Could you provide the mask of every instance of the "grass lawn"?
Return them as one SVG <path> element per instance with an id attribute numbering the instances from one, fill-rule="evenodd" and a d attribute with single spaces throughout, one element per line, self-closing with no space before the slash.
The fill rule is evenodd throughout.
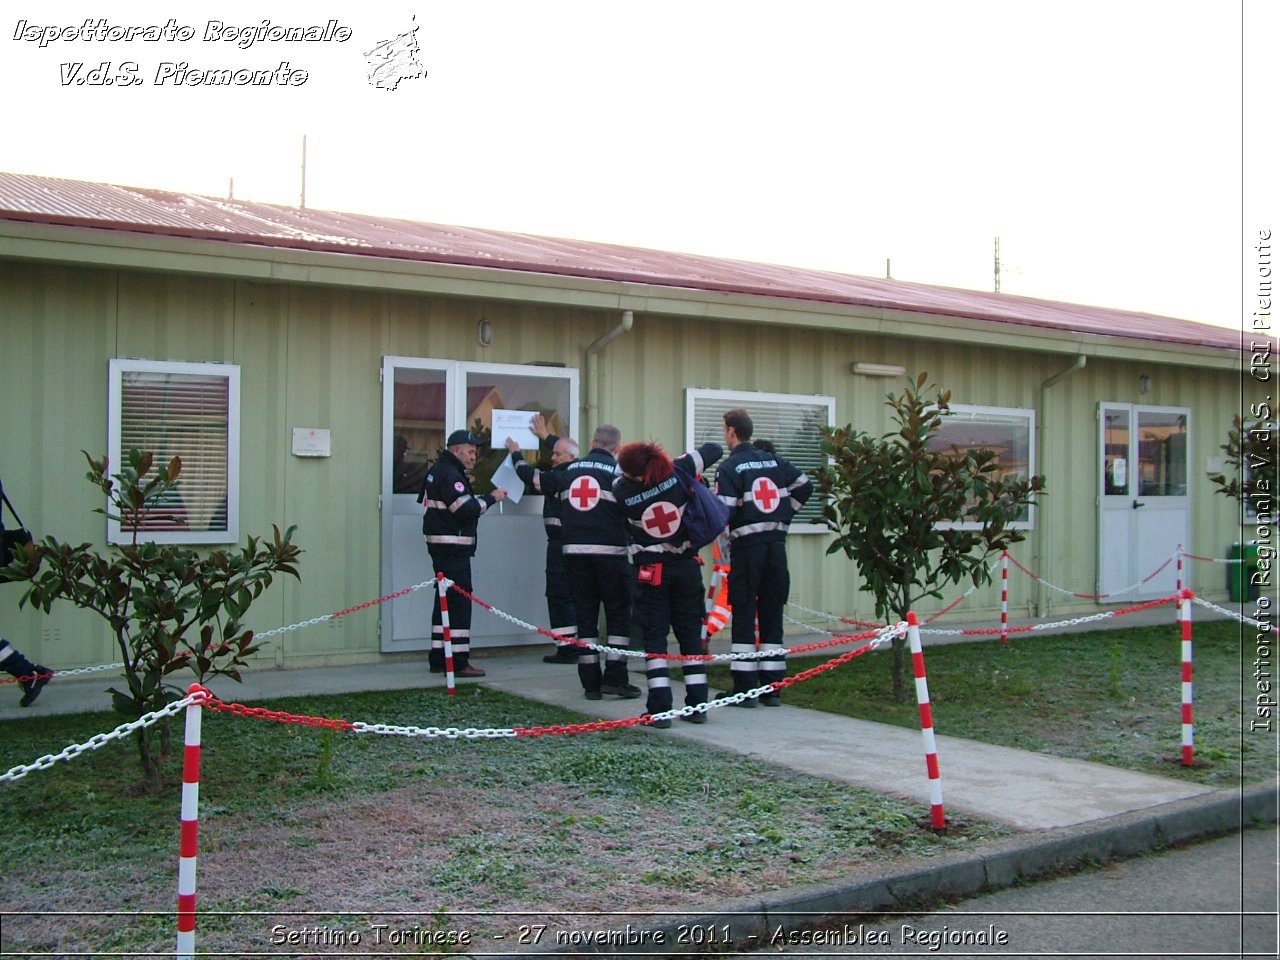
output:
<path id="1" fill-rule="evenodd" d="M 204 711 L 200 804 L 197 950 L 239 954 L 275 950 L 276 925 L 363 934 L 354 951 L 430 953 L 418 940 L 375 943 L 375 923 L 412 930 L 513 931 L 522 918 L 475 915 L 482 911 L 527 911 L 572 927 L 570 912 L 714 907 L 727 899 L 850 874 L 882 872 L 886 863 L 927 858 L 1008 834 L 1003 827 L 962 819 L 945 838 L 929 832 L 927 808 L 788 772 L 641 729 L 521 740 L 424 740 L 329 731 Z M 3 917 L 5 949 L 54 953 L 173 950 L 182 723 L 174 718 L 169 790 L 159 796 L 139 795 L 135 745 L 121 740 L 0 787 L 0 902 L 5 910 L 43 915 Z M 574 723 L 580 715 L 476 687 L 450 700 L 438 689 L 282 700 L 270 707 L 291 713 L 406 725 L 484 728 Z M 7 721 L 0 742 L 0 769 L 5 770 L 117 726 L 118 717 L 102 713 Z"/>
<path id="2" fill-rule="evenodd" d="M 1219 786 L 1274 779 L 1277 773 L 1276 734 L 1247 729 L 1257 691 L 1252 675 L 1256 630 L 1233 621 L 1193 622 L 1195 765 L 1185 768 L 1181 762 L 1181 634 L 1179 625 L 1065 634 L 1014 634 L 1004 646 L 996 639 L 931 646 L 928 633 L 922 639 L 936 733 L 1112 765 Z M 909 703 L 896 703 L 891 694 L 891 652 L 885 647 L 788 689 L 783 695 L 788 704 L 919 729 L 910 661 L 906 668 Z M 788 664 L 791 675 L 821 663 L 825 659 L 796 658 Z M 731 688 L 727 665 L 710 670 L 712 684 Z M 1247 699 L 1249 717 L 1241 710 Z"/>

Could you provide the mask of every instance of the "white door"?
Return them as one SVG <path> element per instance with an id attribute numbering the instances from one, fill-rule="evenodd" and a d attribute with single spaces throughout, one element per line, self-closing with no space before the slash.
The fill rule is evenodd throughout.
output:
<path id="1" fill-rule="evenodd" d="M 466 426 L 487 440 L 495 410 L 541 411 L 556 434 L 571 437 L 577 426 L 578 371 L 570 369 L 390 356 L 383 360 L 382 593 L 389 594 L 429 580 L 433 576 L 422 533 L 423 508 L 418 497 L 428 466 L 439 456 L 448 433 Z M 477 553 L 472 566 L 475 595 L 502 611 L 539 626 L 547 626 L 544 592 L 545 538 L 541 521 L 542 497 L 529 495 L 518 504 L 504 502 L 480 519 Z M 434 591 L 429 586 L 381 605 L 380 636 L 383 653 L 429 649 Z M 477 606 L 473 611 L 472 646 L 477 647 L 547 641 Z M 489 477 L 507 453 L 501 441 L 494 447 L 481 445 L 473 480 L 478 494 L 492 489 Z M 527 459 L 534 460 L 537 451 L 524 451 Z"/>
<path id="2" fill-rule="evenodd" d="M 1115 603 L 1173 595 L 1177 585 L 1176 562 L 1170 562 L 1180 545 L 1190 544 L 1190 500 L 1188 488 L 1189 409 L 1104 403 L 1099 406 L 1100 469 L 1098 594 L 1104 595 L 1102 602 Z"/>

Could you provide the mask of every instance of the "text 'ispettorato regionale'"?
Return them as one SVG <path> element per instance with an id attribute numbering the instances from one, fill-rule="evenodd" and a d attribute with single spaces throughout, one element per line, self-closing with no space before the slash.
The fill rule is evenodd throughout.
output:
<path id="1" fill-rule="evenodd" d="M 350 40 L 354 31 L 337 20 L 329 20 L 324 24 L 278 24 L 266 19 L 252 25 L 238 25 L 219 20 L 206 20 L 202 27 L 169 19 L 163 24 L 119 24 L 103 18 L 88 18 L 78 24 L 34 24 L 25 19 L 17 21 L 12 39 L 48 48 L 57 44 L 75 55 L 94 54 L 93 44 L 131 43 L 178 44 L 228 44 L 245 51 L 258 45 L 340 43 Z M 59 64 L 60 81 L 63 86 L 137 86 L 149 81 L 157 85 L 274 85 L 299 86 L 307 82 L 308 72 L 284 60 L 271 68 L 229 67 L 189 60 L 160 61 L 153 69 L 146 69 L 136 60 L 84 60 L 71 60 Z M 201 55 L 216 54 L 216 49 L 205 46 L 196 51 Z M 306 52 L 306 46 L 298 48 L 298 53 Z"/>

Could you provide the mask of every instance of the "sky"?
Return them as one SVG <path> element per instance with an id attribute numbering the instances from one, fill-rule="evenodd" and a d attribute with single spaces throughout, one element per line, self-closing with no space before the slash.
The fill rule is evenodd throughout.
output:
<path id="1" fill-rule="evenodd" d="M 1274 51 L 1280 16 L 1272 0 L 1209 4 L 1199 0 L 824 2 L 511 0 L 300 5 L 271 2 L 88 3 L 17 3 L 0 21 L 0 76 L 11 106 L 0 145 L 0 170 L 292 205 L 302 202 L 305 136 L 305 206 L 807 267 L 979 290 L 993 290 L 997 236 L 1004 293 L 1149 312 L 1238 328 L 1250 309 L 1257 230 L 1274 228 L 1277 209 Z M 193 71 L 270 71 L 266 85 L 192 85 Z M 335 27 L 311 42 L 254 37 L 267 27 Z M 85 40 L 62 32 L 88 20 L 99 33 Z M 142 39 L 142 28 L 168 25 L 156 40 Z"/>

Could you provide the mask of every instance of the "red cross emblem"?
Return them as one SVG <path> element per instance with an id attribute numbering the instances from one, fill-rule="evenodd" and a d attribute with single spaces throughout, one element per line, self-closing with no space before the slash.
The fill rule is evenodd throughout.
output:
<path id="1" fill-rule="evenodd" d="M 752 484 L 752 500 L 762 513 L 771 513 L 778 507 L 781 498 L 777 487 L 768 477 L 759 477 Z"/>
<path id="2" fill-rule="evenodd" d="M 672 504 L 660 501 L 649 506 L 644 512 L 641 519 L 643 528 L 652 536 L 658 539 L 667 539 L 679 528 L 682 517 L 683 507 L 676 507 Z"/>
<path id="3" fill-rule="evenodd" d="M 583 511 L 591 510 L 600 498 L 600 486 L 594 477 L 585 475 L 574 481 L 569 490 L 569 502 L 576 509 Z"/>

